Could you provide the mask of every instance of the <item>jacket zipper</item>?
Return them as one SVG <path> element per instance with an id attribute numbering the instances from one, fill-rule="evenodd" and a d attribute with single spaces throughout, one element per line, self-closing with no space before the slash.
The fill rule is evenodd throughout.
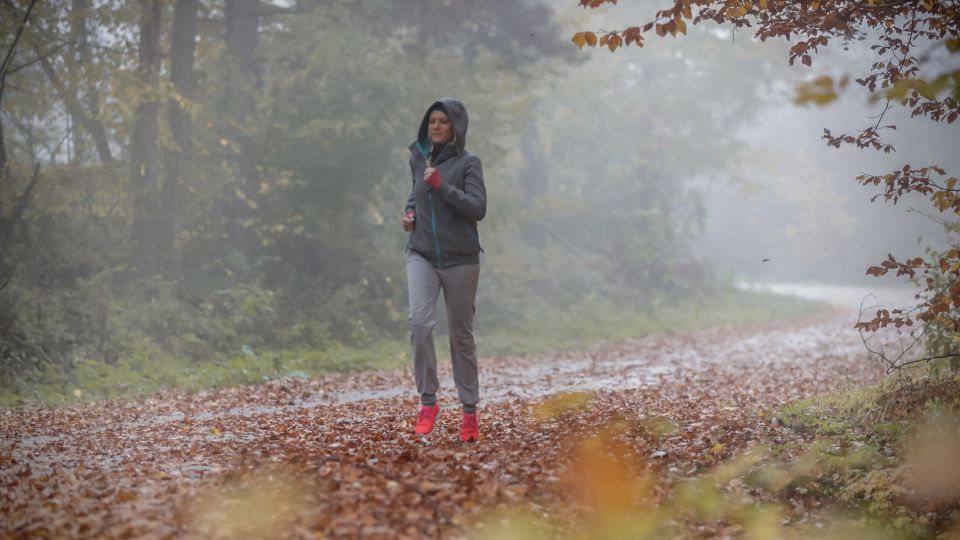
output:
<path id="1" fill-rule="evenodd" d="M 435 251 L 437 259 L 437 266 L 438 268 L 442 267 L 442 259 L 437 230 L 434 206 L 432 199 L 432 191 L 428 191 L 428 201 L 431 212 L 432 229 L 435 246 Z"/>

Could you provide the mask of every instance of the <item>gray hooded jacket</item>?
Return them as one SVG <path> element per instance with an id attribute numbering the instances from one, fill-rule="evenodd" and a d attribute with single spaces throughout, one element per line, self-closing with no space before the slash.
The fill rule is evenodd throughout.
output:
<path id="1" fill-rule="evenodd" d="M 415 211 L 415 225 L 409 236 L 407 248 L 423 256 L 436 268 L 479 263 L 480 245 L 477 224 L 486 214 L 486 194 L 481 163 L 478 157 L 465 149 L 468 121 L 467 110 L 461 101 L 451 98 L 442 98 L 429 107 L 422 120 L 416 141 L 410 145 L 411 154 L 409 162 L 412 176 L 412 188 L 405 211 Z M 433 190 L 423 179 L 427 158 L 433 149 L 428 136 L 429 114 L 438 109 L 444 111 L 451 121 L 456 135 L 455 143 L 446 145 L 431 165 L 440 173 L 442 182 L 437 190 Z"/>

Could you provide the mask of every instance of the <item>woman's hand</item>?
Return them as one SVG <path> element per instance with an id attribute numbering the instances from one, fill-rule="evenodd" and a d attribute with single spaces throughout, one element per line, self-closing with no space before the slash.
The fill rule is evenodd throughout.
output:
<path id="1" fill-rule="evenodd" d="M 415 217 L 415 213 L 411 211 L 406 214 L 402 219 L 402 224 L 404 232 L 409 232 L 413 230 L 414 226 Z"/>
<path id="2" fill-rule="evenodd" d="M 442 181 L 440 176 L 433 167 L 427 167 L 424 172 L 423 180 L 434 190 L 438 189 Z"/>

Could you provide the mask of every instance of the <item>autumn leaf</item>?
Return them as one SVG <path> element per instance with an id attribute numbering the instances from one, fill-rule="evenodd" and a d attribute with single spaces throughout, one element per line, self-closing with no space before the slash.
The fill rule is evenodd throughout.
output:
<path id="1" fill-rule="evenodd" d="M 832 78 L 828 76 L 824 76 L 814 79 L 813 81 L 800 83 L 795 88 L 796 94 L 793 102 L 799 105 L 812 104 L 822 106 L 832 103 L 838 99 L 838 95 L 834 87 L 834 82 Z"/>
<path id="2" fill-rule="evenodd" d="M 586 32 L 578 32 L 573 36 L 572 41 L 577 45 L 579 49 L 582 49 L 585 45 L 587 41 L 586 38 Z"/>

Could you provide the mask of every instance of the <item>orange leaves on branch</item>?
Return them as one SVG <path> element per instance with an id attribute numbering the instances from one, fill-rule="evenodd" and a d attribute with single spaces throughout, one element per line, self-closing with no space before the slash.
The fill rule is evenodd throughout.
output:
<path id="1" fill-rule="evenodd" d="M 925 323 L 936 322 L 953 333 L 960 333 L 960 314 L 955 310 L 960 309 L 960 248 L 954 248 L 944 252 L 935 263 L 919 257 L 905 261 L 899 261 L 891 254 L 877 266 L 870 267 L 866 273 L 878 277 L 896 269 L 896 276 L 907 276 L 914 279 L 919 269 L 926 275 L 926 287 L 917 297 L 923 295 L 928 299 L 910 312 L 898 309 L 891 310 L 878 309 L 871 320 L 860 320 L 853 326 L 860 331 L 875 332 L 890 326 L 897 328 L 913 326 L 914 320 Z M 946 278 L 946 285 L 940 285 L 935 277 L 938 274 Z"/>
<path id="2" fill-rule="evenodd" d="M 857 177 L 857 182 L 865 186 L 870 185 L 883 186 L 884 191 L 872 197 L 872 201 L 881 197 L 896 204 L 904 195 L 914 192 L 929 197 L 936 208 L 942 212 L 952 210 L 956 215 L 960 215 L 960 191 L 957 187 L 958 179 L 952 177 L 940 183 L 934 180 L 933 176 L 946 176 L 946 172 L 940 167 L 935 165 L 914 169 L 906 164 L 903 168 L 884 175 L 861 175 Z"/>
<path id="3" fill-rule="evenodd" d="M 643 38 L 641 29 L 638 27 L 632 27 L 626 29 L 621 32 L 610 32 L 602 35 L 598 38 L 594 32 L 586 31 L 576 33 L 571 40 L 575 44 L 581 49 L 585 46 L 594 47 L 598 45 L 602 47 L 606 47 L 612 52 L 618 48 L 626 45 L 635 44 L 639 47 L 643 47 Z"/>
<path id="4" fill-rule="evenodd" d="M 624 46 L 628 46 L 632 43 L 636 43 L 638 47 L 643 47 L 643 38 L 641 29 L 638 27 L 630 27 L 623 31 L 624 42 Z"/>
<path id="5" fill-rule="evenodd" d="M 622 43 L 623 41 L 619 34 L 615 32 L 613 32 L 605 35 L 600 38 L 599 43 L 600 47 L 607 46 L 611 52 L 615 51 Z"/>
<path id="6" fill-rule="evenodd" d="M 616 4 L 618 0 L 580 0 L 579 4 L 581 7 L 594 9 L 599 7 L 607 3 Z"/>
<path id="7" fill-rule="evenodd" d="M 579 32 L 573 36 L 572 41 L 581 49 L 586 45 L 592 47 L 596 46 L 598 41 L 596 35 L 592 32 L 586 31 L 588 32 Z"/>
<path id="8" fill-rule="evenodd" d="M 907 275 L 912 278 L 915 277 L 915 269 L 922 268 L 931 268 L 931 265 L 925 261 L 921 256 L 904 262 L 897 261 L 892 254 L 888 254 L 888 259 L 883 261 L 879 266 L 873 266 L 868 269 L 866 273 L 877 277 L 884 275 L 890 270 L 897 270 L 897 276 Z"/>
<path id="9" fill-rule="evenodd" d="M 825 128 L 822 138 L 827 141 L 827 145 L 838 148 L 843 144 L 853 144 L 862 149 L 869 148 L 886 153 L 889 153 L 895 150 L 894 145 L 881 141 L 878 129 L 873 126 L 862 131 L 855 137 L 845 134 L 833 136 L 830 130 Z M 896 129 L 896 125 L 889 125 L 882 127 L 885 129 Z"/>

